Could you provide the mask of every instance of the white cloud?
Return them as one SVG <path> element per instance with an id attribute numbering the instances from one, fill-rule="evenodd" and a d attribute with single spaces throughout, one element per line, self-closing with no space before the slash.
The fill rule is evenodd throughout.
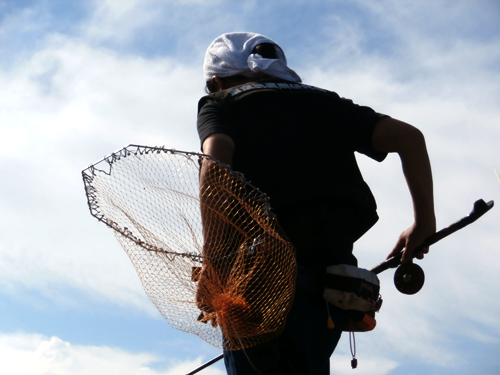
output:
<path id="1" fill-rule="evenodd" d="M 147 60 L 137 57 L 121 57 L 108 50 L 92 48 L 78 41 L 60 36 L 48 37 L 45 48 L 37 52 L 28 60 L 8 72 L 0 72 L 0 82 L 4 90 L 0 94 L 2 121 L 0 127 L 4 142 L 0 155 L 4 177 L 0 189 L 10 199 L 2 201 L 1 218 L 4 230 L 11 235 L 0 244 L 2 258 L 0 279 L 13 290 L 22 285 L 60 298 L 60 294 L 53 292 L 59 287 L 75 287 L 121 304 L 132 303 L 154 313 L 150 303 L 146 301 L 138 281 L 124 253 L 120 250 L 113 252 L 110 248 L 118 249 L 110 230 L 106 231 L 88 214 L 80 173 L 83 168 L 107 154 L 130 143 L 168 146 L 192 151 L 198 148 L 195 126 L 196 102 L 202 91 L 202 83 L 193 71 L 167 59 Z"/>
<path id="2" fill-rule="evenodd" d="M 98 375 L 102 374 L 141 375 L 182 375 L 200 366 L 203 362 L 202 357 L 182 362 L 167 358 L 163 358 L 147 353 L 131 353 L 118 348 L 98 346 L 74 345 L 57 337 L 46 337 L 34 334 L 0 334 L 0 358 L 3 373 L 11 375 L 64 375 L 68 374 L 75 375 Z M 212 366 L 204 370 L 203 374 L 210 375 L 222 375 L 222 371 Z M 166 363 L 170 365 L 162 365 L 164 370 L 155 369 L 158 363 Z"/>
<path id="3" fill-rule="evenodd" d="M 101 44 L 111 44 L 115 46 L 124 47 L 140 43 L 152 38 L 160 42 L 166 39 L 171 41 L 175 52 L 177 43 L 181 44 L 184 55 L 193 53 L 184 47 L 199 44 L 195 39 L 203 35 L 202 27 L 191 27 L 200 23 L 210 23 L 211 19 L 207 17 L 207 12 L 215 12 L 217 8 L 224 1 L 220 0 L 115 0 L 94 1 L 95 7 L 89 19 L 81 27 L 82 34 L 87 42 Z M 219 13 L 216 18 L 223 17 Z"/>
<path id="4" fill-rule="evenodd" d="M 133 38 L 135 32 L 146 24 L 153 22 L 162 14 L 158 12 L 155 12 L 153 7 L 149 6 L 152 3 L 160 3 L 157 1 L 149 1 L 127 0 L 121 1 L 117 0 L 95 1 L 96 7 L 88 24 L 85 25 L 85 35 L 92 40 L 101 41 L 110 40 L 120 43 L 128 42 L 130 38 Z"/>

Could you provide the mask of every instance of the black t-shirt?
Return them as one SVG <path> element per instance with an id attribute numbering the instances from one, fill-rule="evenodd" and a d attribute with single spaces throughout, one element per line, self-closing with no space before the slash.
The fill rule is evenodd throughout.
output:
<path id="1" fill-rule="evenodd" d="M 222 133 L 231 137 L 235 143 L 235 152 L 233 158 L 233 169 L 242 172 L 248 181 L 268 195 L 274 211 L 278 216 L 278 220 L 297 250 L 299 262 L 309 267 L 343 263 L 355 264 L 356 260 L 351 256 L 352 244 L 378 220 L 375 201 L 358 168 L 354 154 L 356 150 L 378 161 L 383 160 L 387 154 L 374 151 L 371 142 L 373 131 L 378 121 L 384 116 L 367 107 L 359 106 L 333 92 L 306 85 L 274 80 L 246 84 L 203 97 L 199 102 L 198 121 L 198 131 L 202 143 L 211 134 Z"/>

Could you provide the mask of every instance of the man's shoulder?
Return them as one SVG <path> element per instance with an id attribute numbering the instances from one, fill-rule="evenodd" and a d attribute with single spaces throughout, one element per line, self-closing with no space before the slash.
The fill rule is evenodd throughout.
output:
<path id="1" fill-rule="evenodd" d="M 225 90 L 227 95 L 232 96 L 236 96 L 245 93 L 253 91 L 261 90 L 284 91 L 286 92 L 298 90 L 301 91 L 309 91 L 309 90 L 328 93 L 329 91 L 321 88 L 301 83 L 292 82 L 280 80 L 270 81 L 252 82 L 248 83 Z"/>
<path id="2" fill-rule="evenodd" d="M 262 81 L 250 82 L 214 93 L 208 95 L 201 98 L 200 103 L 206 104 L 208 102 L 212 101 L 220 103 L 233 103 L 250 96 L 261 93 L 290 94 L 296 95 L 301 94 L 309 95 L 314 94 L 326 95 L 339 100 L 339 96 L 334 92 L 318 87 L 302 83 L 298 83 L 281 80 L 260 80 Z"/>

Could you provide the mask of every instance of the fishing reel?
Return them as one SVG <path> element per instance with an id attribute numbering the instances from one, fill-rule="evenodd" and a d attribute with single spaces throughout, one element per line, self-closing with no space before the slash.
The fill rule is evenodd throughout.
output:
<path id="1" fill-rule="evenodd" d="M 425 279 L 425 275 L 423 269 L 415 263 L 406 263 L 400 265 L 395 272 L 394 277 L 394 282 L 396 289 L 400 292 L 404 294 L 411 295 L 415 294 L 420 291 L 424 284 Z"/>
<path id="2" fill-rule="evenodd" d="M 425 280 L 425 276 L 421 267 L 413 263 L 409 263 L 401 264 L 402 252 L 381 263 L 370 270 L 373 273 L 378 274 L 388 269 L 397 267 L 394 277 L 394 282 L 397 290 L 404 294 L 412 295 L 421 290 Z M 429 246 L 472 223 L 491 209 L 494 205 L 493 201 L 486 202 L 481 199 L 474 203 L 473 209 L 469 215 L 428 237 L 421 246 Z M 413 251 L 415 254 L 417 249 Z"/>

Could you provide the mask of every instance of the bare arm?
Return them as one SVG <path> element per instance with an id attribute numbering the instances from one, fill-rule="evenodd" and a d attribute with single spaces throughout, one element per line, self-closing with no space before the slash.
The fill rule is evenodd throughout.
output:
<path id="1" fill-rule="evenodd" d="M 205 256 L 211 256 L 211 247 L 216 245 L 218 239 L 217 232 L 215 228 L 223 226 L 219 221 L 215 212 L 223 199 L 224 191 L 211 192 L 212 187 L 210 185 L 211 173 L 214 173 L 211 167 L 213 162 L 209 160 L 204 160 L 200 172 L 200 197 L 202 220 L 204 240 L 203 252 Z M 232 158 L 234 151 L 234 142 L 228 135 L 217 133 L 209 136 L 203 143 L 202 148 L 204 153 L 221 162 L 230 166 L 232 163 Z"/>
<path id="2" fill-rule="evenodd" d="M 204 154 L 208 155 L 217 160 L 227 165 L 231 166 L 235 147 L 234 142 L 228 135 L 220 133 L 215 133 L 206 138 L 203 143 L 202 147 Z"/>
<path id="3" fill-rule="evenodd" d="M 416 128 L 403 122 L 390 118 L 385 118 L 378 123 L 373 135 L 372 142 L 375 150 L 383 152 L 396 152 L 400 156 L 403 170 L 413 202 L 414 218 L 414 224 L 401 234 L 395 246 L 388 257 L 395 255 L 405 248 L 402 259 L 403 263 L 410 261 L 415 248 L 422 244 L 424 240 L 436 231 L 436 223 L 434 209 L 432 171 L 423 134 Z M 423 254 L 428 252 L 428 248 L 423 248 L 421 253 L 417 254 L 418 259 L 423 258 Z"/>
<path id="4" fill-rule="evenodd" d="M 218 212 L 222 203 L 225 199 L 223 190 L 214 191 L 214 187 L 210 182 L 217 172 L 218 168 L 214 168 L 213 161 L 204 158 L 201 168 L 200 175 L 200 204 L 203 233 L 203 248 L 202 253 L 204 260 L 201 272 L 198 279 L 198 285 L 196 299 L 198 306 L 208 320 L 214 311 L 211 303 L 213 285 L 225 284 L 225 277 L 219 270 L 214 268 L 214 264 L 210 261 L 210 257 L 217 253 L 223 236 L 226 230 L 224 221 L 221 221 Z M 217 133 L 210 136 L 203 142 L 202 148 L 204 153 L 225 164 L 231 166 L 234 149 L 234 142 L 230 137 L 224 134 Z"/>

